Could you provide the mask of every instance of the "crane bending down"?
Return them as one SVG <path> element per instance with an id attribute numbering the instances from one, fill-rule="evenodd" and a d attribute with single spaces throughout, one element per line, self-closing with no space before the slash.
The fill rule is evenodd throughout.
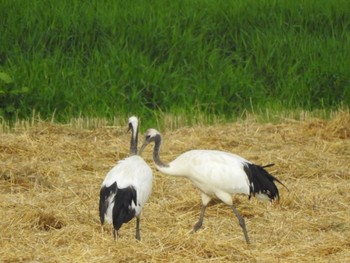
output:
<path id="1" fill-rule="evenodd" d="M 161 172 L 168 175 L 188 177 L 201 192 L 202 204 L 200 217 L 193 230 L 195 233 L 202 225 L 205 211 L 208 204 L 214 196 L 230 206 L 236 216 L 243 231 L 246 242 L 250 242 L 246 228 L 245 221 L 233 205 L 232 194 L 237 193 L 246 194 L 250 197 L 255 196 L 260 199 L 269 200 L 279 199 L 279 192 L 277 187 L 273 181 L 277 181 L 285 187 L 279 180 L 267 172 L 264 168 L 272 165 L 262 166 L 256 165 L 237 155 L 226 152 L 214 150 L 191 150 L 184 153 L 171 162 L 167 164 L 161 161 L 159 154 L 162 141 L 161 133 L 154 129 L 147 129 L 144 142 L 140 150 L 141 153 L 149 143 L 154 142 L 153 159 L 157 169 Z"/>
<path id="2" fill-rule="evenodd" d="M 129 117 L 129 131 L 131 128 L 132 134 L 130 144 L 130 156 L 118 162 L 107 174 L 101 186 L 100 192 L 99 211 L 101 224 L 102 226 L 106 220 L 109 224 L 113 223 L 114 231 L 113 230 L 114 239 L 118 238 L 118 231 L 121 227 L 123 223 L 127 223 L 136 216 L 136 239 L 140 241 L 140 215 L 143 207 L 150 195 L 152 190 L 152 170 L 148 165 L 141 157 L 137 155 L 138 131 L 138 120 L 135 116 Z"/>

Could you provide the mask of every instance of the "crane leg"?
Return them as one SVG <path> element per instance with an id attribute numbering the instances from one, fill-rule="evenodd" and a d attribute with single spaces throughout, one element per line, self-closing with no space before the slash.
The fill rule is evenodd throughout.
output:
<path id="1" fill-rule="evenodd" d="M 140 241 L 141 240 L 140 235 L 140 218 L 138 217 L 136 217 L 136 239 Z"/>
<path id="2" fill-rule="evenodd" d="M 211 200 L 212 198 L 208 195 L 203 192 L 201 193 L 202 205 L 201 210 L 200 217 L 198 221 L 194 226 L 192 233 L 196 232 L 197 231 L 202 227 L 205 211 L 208 204 Z"/>
<path id="3" fill-rule="evenodd" d="M 245 223 L 245 221 L 239 213 L 232 204 L 231 206 L 230 206 L 236 216 L 243 231 L 245 239 L 247 244 L 250 244 L 250 242 L 247 231 Z"/>
<path id="4" fill-rule="evenodd" d="M 117 230 L 113 229 L 113 232 L 114 240 L 117 240 L 118 238 L 118 234 Z"/>
<path id="5" fill-rule="evenodd" d="M 201 210 L 200 217 L 198 221 L 194 226 L 193 231 L 193 233 L 199 230 L 202 226 L 205 212 L 206 208 L 206 206 L 204 205 L 202 205 Z"/>

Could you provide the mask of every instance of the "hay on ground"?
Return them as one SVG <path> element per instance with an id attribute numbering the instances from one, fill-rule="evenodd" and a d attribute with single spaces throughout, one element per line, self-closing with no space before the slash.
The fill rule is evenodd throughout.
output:
<path id="1" fill-rule="evenodd" d="M 257 262 L 350 262 L 350 113 L 345 111 L 337 114 L 330 120 L 310 119 L 303 121 L 287 120 L 278 124 L 260 124 L 254 121 L 245 121 L 222 125 L 192 127 L 163 132 L 162 156 L 165 161 L 170 161 L 182 152 L 195 148 L 218 149 L 236 153 L 258 164 L 275 163 L 268 170 L 288 186 L 289 192 L 280 186 L 281 198 L 279 203 L 263 203 L 254 199 L 249 200 L 246 196 L 235 196 L 234 201 L 237 208 L 245 218 L 252 245 L 247 246 L 237 221 L 230 209 L 220 202 L 214 202 L 207 210 L 203 228 L 195 234 L 189 233 L 198 219 L 200 208 L 200 194 L 187 179 L 164 176 L 155 170 L 151 158 L 151 147 L 146 149 L 144 157 L 154 170 L 154 183 L 152 196 L 144 208 L 141 220 L 141 243 L 135 240 L 135 220 L 121 227 L 119 241 L 113 241 L 111 227 L 105 227 L 105 232 L 101 232 L 98 213 L 99 188 L 103 178 L 116 161 L 127 156 L 130 134 L 126 134 L 125 127 L 109 127 L 103 126 L 93 129 L 83 129 L 55 124 L 43 123 L 10 133 L 0 133 L 0 248 L 0 262 L 7 262 L 173 262 L 205 261 L 222 262 L 242 261 Z"/>

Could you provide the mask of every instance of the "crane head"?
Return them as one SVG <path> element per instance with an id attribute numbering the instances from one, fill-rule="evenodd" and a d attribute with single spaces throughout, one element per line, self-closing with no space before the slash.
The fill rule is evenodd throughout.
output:
<path id="1" fill-rule="evenodd" d="M 131 116 L 128 120 L 128 133 L 131 129 L 132 130 L 136 131 L 138 126 L 138 120 L 136 116 Z"/>
<path id="2" fill-rule="evenodd" d="M 144 137 L 144 141 L 139 151 L 139 154 L 140 156 L 146 146 L 152 142 L 158 143 L 157 142 L 161 143 L 161 134 L 155 129 L 151 128 L 147 130 Z"/>

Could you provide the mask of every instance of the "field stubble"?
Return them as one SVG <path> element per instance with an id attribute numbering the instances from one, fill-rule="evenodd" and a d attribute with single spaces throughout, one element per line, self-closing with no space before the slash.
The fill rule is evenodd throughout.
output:
<path id="1" fill-rule="evenodd" d="M 350 196 L 349 192 L 350 178 L 350 113 L 346 111 L 337 114 L 328 121 L 312 118 L 303 121 L 287 120 L 277 124 L 261 124 L 252 119 L 223 125 L 206 126 L 201 125 L 164 132 L 164 142 L 162 147 L 163 159 L 169 161 L 184 151 L 196 148 L 218 149 L 236 153 L 258 164 L 276 163 L 268 170 L 289 188 L 289 192 L 280 186 L 281 198 L 279 203 L 263 203 L 245 196 L 234 196 L 234 203 L 245 219 L 252 244 L 246 246 L 242 232 L 235 217 L 228 207 L 216 201 L 207 210 L 203 228 L 196 234 L 189 233 L 198 218 L 200 209 L 200 194 L 188 180 L 163 175 L 156 171 L 151 160 L 151 147 L 142 154 L 154 170 L 154 182 L 152 196 L 144 208 L 141 223 L 141 242 L 135 241 L 135 220 L 121 227 L 119 240 L 114 241 L 110 226 L 101 232 L 98 213 L 99 188 L 103 178 L 116 161 L 126 156 L 128 152 L 130 134 L 126 134 L 126 128 L 104 126 L 93 129 L 81 129 L 66 125 L 39 123 L 31 127 L 9 133 L 0 132 L 0 225 L 1 229 L 0 244 L 0 262 L 108 262 L 112 260 L 120 262 L 136 261 L 140 262 L 237 261 L 262 262 L 350 262 Z"/>

